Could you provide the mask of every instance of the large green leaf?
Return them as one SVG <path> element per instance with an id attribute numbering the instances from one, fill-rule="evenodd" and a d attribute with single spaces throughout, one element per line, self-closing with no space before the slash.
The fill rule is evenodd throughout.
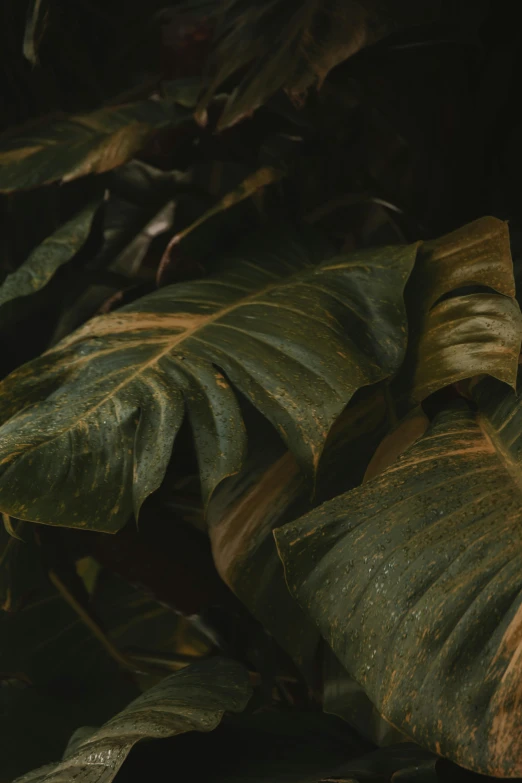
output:
<path id="1" fill-rule="evenodd" d="M 6 277 L 0 288 L 0 324 L 8 319 L 18 305 L 18 299 L 35 293 L 45 286 L 61 266 L 71 260 L 80 249 L 89 235 L 93 219 L 99 205 L 99 202 L 90 204 L 79 212 L 33 250 L 25 262 L 15 271 Z"/>
<path id="2" fill-rule="evenodd" d="M 216 17 L 217 21 L 213 53 L 208 68 L 208 88 L 199 107 L 200 112 L 205 108 L 210 98 L 224 81 L 237 72 L 247 70 L 238 88 L 234 91 L 220 120 L 221 127 L 226 127 L 255 109 L 280 88 L 285 88 L 291 93 L 299 96 L 314 83 L 322 83 L 331 69 L 364 47 L 378 40 L 401 26 L 414 24 L 433 18 L 439 4 L 430 0 L 414 3 L 409 0 L 398 0 L 391 9 L 373 0 L 334 0 L 326 4 L 320 0 L 272 0 L 263 4 L 253 3 L 249 0 L 227 0 L 220 4 L 207 0 L 187 0 L 184 5 L 192 11 L 198 11 L 208 18 Z"/>
<path id="3" fill-rule="evenodd" d="M 65 116 L 55 119 L 43 121 L 36 125 L 12 130 L 0 137 L 0 192 L 9 192 L 19 189 L 30 188 L 56 181 L 66 182 L 88 174 L 106 172 L 124 163 L 135 155 L 144 145 L 155 131 L 175 127 L 190 120 L 191 114 L 188 110 L 168 100 L 150 100 L 103 108 L 89 114 Z"/>
<path id="4" fill-rule="evenodd" d="M 226 711 L 238 712 L 244 709 L 252 694 L 247 673 L 242 666 L 234 661 L 221 658 L 215 658 L 191 666 L 169 677 L 132 702 L 128 706 L 99 729 L 77 742 L 61 762 L 41 768 L 18 779 L 18 783 L 58 783 L 65 780 L 75 780 L 79 783 L 110 783 L 114 779 L 133 746 L 142 739 L 161 739 L 191 731 L 211 731 L 217 727 Z"/>
<path id="5" fill-rule="evenodd" d="M 521 549 L 522 531 L 522 399 L 491 378 L 476 386 L 477 415 L 462 407 L 440 413 L 427 433 L 379 476 L 349 493 L 342 495 L 275 533 L 290 590 L 313 619 L 348 671 L 362 684 L 376 706 L 392 724 L 424 746 L 478 772 L 504 777 L 522 776 L 522 710 L 520 698 L 520 619 L 522 615 Z"/>
<path id="6" fill-rule="evenodd" d="M 111 531 L 119 529 L 161 483 L 186 407 L 195 436 L 205 503 L 222 479 L 240 470 L 245 444 L 242 418 L 232 383 L 272 422 L 310 476 L 314 473 L 331 426 L 355 392 L 396 372 L 405 353 L 406 323 L 402 292 L 416 257 L 417 245 L 384 248 L 336 257 L 317 265 L 328 253 L 314 235 L 281 233 L 251 237 L 234 255 L 222 262 L 220 275 L 161 289 L 112 315 L 96 318 L 38 359 L 13 372 L 0 386 L 3 425 L 0 429 L 0 509 L 7 513 L 30 521 Z"/>
<path id="7" fill-rule="evenodd" d="M 423 243 L 414 272 L 409 281 L 407 296 L 411 335 L 404 369 L 398 383 L 406 385 L 408 392 L 417 401 L 450 384 L 481 374 L 489 374 L 513 386 L 516 378 L 522 333 L 522 318 L 515 297 L 515 286 L 507 223 L 492 217 L 485 217 L 437 240 Z"/>

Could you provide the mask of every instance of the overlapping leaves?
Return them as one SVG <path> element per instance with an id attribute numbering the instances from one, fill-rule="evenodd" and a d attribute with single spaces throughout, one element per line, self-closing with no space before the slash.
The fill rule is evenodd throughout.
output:
<path id="1" fill-rule="evenodd" d="M 317 624 L 339 658 L 361 684 L 387 719 L 422 745 L 476 771 L 503 777 L 520 777 L 522 711 L 519 698 L 519 658 L 521 599 L 521 441 L 522 399 L 495 381 L 485 380 L 475 390 L 479 413 L 472 414 L 465 405 L 439 413 L 428 432 L 378 477 L 347 494 L 342 495 L 275 533 L 290 589 Z"/>
<path id="2" fill-rule="evenodd" d="M 514 298 L 515 288 L 507 224 L 493 217 L 487 217 L 473 222 L 446 236 L 423 244 L 414 272 L 409 282 L 407 296 L 411 332 L 405 364 L 397 386 L 404 389 L 418 402 L 432 393 L 461 380 L 481 374 L 489 374 L 514 386 L 522 332 L 522 322 L 518 305 Z"/>
<path id="3" fill-rule="evenodd" d="M 253 237 L 224 263 L 218 276 L 164 288 L 109 316 L 94 319 L 43 356 L 13 373 L 1 384 L 3 425 L 0 431 L 0 507 L 15 517 L 41 522 L 114 531 L 123 525 L 133 509 L 136 516 L 144 499 L 160 485 L 186 408 L 193 427 L 205 502 L 221 479 L 241 469 L 246 436 L 232 383 L 272 422 L 310 476 L 317 466 L 328 431 L 353 394 L 360 388 L 394 374 L 402 362 L 406 345 L 406 319 L 402 293 L 416 257 L 417 245 L 385 248 L 332 258 L 317 265 L 330 255 L 322 242 L 311 236 L 279 232 L 267 237 Z"/>

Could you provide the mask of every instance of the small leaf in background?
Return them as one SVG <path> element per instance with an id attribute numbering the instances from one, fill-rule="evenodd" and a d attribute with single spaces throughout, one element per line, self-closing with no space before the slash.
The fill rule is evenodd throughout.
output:
<path id="1" fill-rule="evenodd" d="M 61 266 L 71 260 L 82 247 L 90 233 L 93 220 L 99 206 L 99 201 L 88 205 L 35 248 L 25 262 L 14 272 L 8 275 L 0 287 L 0 324 L 8 320 L 16 308 L 18 298 L 29 296 L 38 291 L 46 285 Z"/>
<path id="2" fill-rule="evenodd" d="M 15 190 L 36 187 L 53 181 L 66 182 L 85 175 L 107 172 L 125 163 L 141 149 L 155 131 L 167 128 L 175 128 L 190 121 L 191 115 L 188 110 L 171 102 L 150 99 L 137 102 L 103 108 L 87 114 L 60 117 L 55 119 L 43 120 L 26 128 L 11 130 L 0 137 L 0 192 L 8 193 Z"/>
<path id="3" fill-rule="evenodd" d="M 273 424 L 310 477 L 315 474 L 329 430 L 356 390 L 396 373 L 404 357 L 407 331 L 403 291 L 417 254 L 417 244 L 368 251 L 322 260 L 330 254 L 315 233 L 280 231 L 254 235 L 224 261 L 219 275 L 161 289 L 112 315 L 96 318 L 38 359 L 20 368 L 1 383 L 3 425 L 0 429 L 0 509 L 8 514 L 33 521 L 113 532 L 123 526 L 133 511 L 136 517 L 144 500 L 161 485 L 186 408 L 195 438 L 205 506 L 217 485 L 242 467 L 246 435 L 233 385 Z"/>
<path id="4" fill-rule="evenodd" d="M 241 472 L 225 481 L 216 491 L 208 507 L 207 522 L 216 567 L 223 580 L 291 657 L 308 681 L 315 684 L 318 633 L 289 594 L 273 537 L 273 530 L 300 515 L 312 507 L 309 484 L 293 456 L 287 451 L 275 432 L 266 433 L 264 421 L 247 418 L 247 428 L 251 445 L 249 455 Z M 386 409 L 381 388 L 373 394 L 361 395 L 343 412 L 331 431 L 319 468 L 315 502 L 323 500 L 357 485 L 363 476 L 364 467 L 386 426 Z M 261 438 L 263 442 L 263 450 L 258 447 Z"/>
<path id="5" fill-rule="evenodd" d="M 273 167 L 267 166 L 259 169 L 241 182 L 237 189 L 229 193 L 219 200 L 217 204 L 204 213 L 201 217 L 189 226 L 176 234 L 170 241 L 161 260 L 157 272 L 157 283 L 161 281 L 164 272 L 170 262 L 172 250 L 183 239 L 194 230 L 199 227 L 209 219 L 223 211 L 227 210 L 258 192 L 263 188 L 280 180 L 284 172 Z"/>
<path id="6" fill-rule="evenodd" d="M 162 739 L 190 731 L 211 731 L 217 727 L 226 711 L 239 712 L 245 708 L 251 696 L 251 691 L 246 670 L 236 662 L 221 658 L 195 664 L 163 680 L 129 705 L 102 727 L 78 742 L 62 761 L 19 778 L 18 783 L 57 783 L 66 779 L 73 779 L 80 783 L 111 783 L 134 745 L 141 740 Z"/>
<path id="7" fill-rule="evenodd" d="M 519 679 L 518 644 L 520 610 L 522 541 L 520 435 L 521 399 L 497 381 L 487 379 L 473 389 L 479 412 L 475 415 L 463 405 L 439 413 L 427 433 L 377 478 L 323 506 L 275 533 L 290 590 L 313 619 L 347 670 L 364 688 L 376 706 L 391 723 L 425 747 L 479 773 L 510 778 L 522 774 L 520 742 L 522 717 L 518 696 Z"/>
<path id="8" fill-rule="evenodd" d="M 47 578 L 42 561 L 42 555 L 30 541 L 31 525 L 23 523 L 22 530 L 27 542 L 22 545 L 29 550 L 24 561 L 25 550 L 8 564 L 11 569 L 1 572 L 2 581 L 11 573 L 11 585 L 32 588 L 21 606 L 15 606 L 16 594 L 11 586 L 13 609 L 19 610 L 0 614 L 0 671 L 5 673 L 8 682 L 0 691 L 0 729 L 3 739 L 0 749 L 0 767 L 3 774 L 15 775 L 59 756 L 70 733 L 80 724 L 100 724 L 129 700 L 187 662 L 208 653 L 209 644 L 195 626 L 143 591 L 106 571 L 99 572 L 88 603 L 78 599 L 54 571 Z M 19 741 L 28 734 L 32 737 L 30 745 L 22 754 Z M 14 687 L 21 677 L 31 684 L 26 688 Z M 25 564 L 29 555 L 31 570 Z"/>
<path id="9" fill-rule="evenodd" d="M 214 48 L 208 64 L 207 88 L 198 110 L 201 115 L 219 86 L 238 71 L 246 71 L 238 88 L 232 93 L 218 125 L 222 130 L 253 112 L 278 90 L 283 87 L 298 100 L 313 83 L 321 85 L 331 69 L 364 47 L 380 39 L 403 25 L 412 25 L 435 18 L 438 11 L 438 2 L 413 3 L 408 0 L 395 3 L 392 11 L 371 0 L 360 2 L 336 0 L 326 6 L 319 0 L 277 0 L 260 6 L 245 0 L 228 0 L 218 6 L 208 0 L 187 0 L 183 7 L 212 21 L 216 19 Z"/>
<path id="10" fill-rule="evenodd" d="M 39 62 L 38 51 L 41 39 L 44 33 L 48 9 L 48 0 L 30 0 L 27 6 L 25 32 L 23 46 L 23 53 L 26 59 L 35 67 Z"/>

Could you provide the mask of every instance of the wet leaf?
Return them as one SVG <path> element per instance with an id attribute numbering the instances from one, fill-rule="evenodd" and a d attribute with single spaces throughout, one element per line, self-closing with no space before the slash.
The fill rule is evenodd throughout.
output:
<path id="1" fill-rule="evenodd" d="M 424 243 L 409 285 L 409 319 L 411 326 L 411 338 L 400 382 L 406 385 L 415 400 L 420 401 L 439 389 L 478 374 L 489 374 L 513 386 L 515 382 L 522 335 L 522 318 L 515 297 L 515 288 L 507 223 L 492 217 L 485 217 L 437 240 Z M 468 293 L 469 287 L 479 287 L 479 291 Z"/>
<path id="2" fill-rule="evenodd" d="M 24 263 L 14 272 L 8 275 L 0 287 L 0 324 L 8 320 L 20 297 L 26 297 L 40 290 L 46 285 L 61 266 L 71 260 L 81 248 L 89 235 L 94 217 L 99 206 L 98 202 L 88 205 L 34 249 Z"/>
<path id="3" fill-rule="evenodd" d="M 342 495 L 275 533 L 291 592 L 310 615 L 347 670 L 358 681 L 387 720 L 423 746 L 477 772 L 502 777 L 520 777 L 522 711 L 518 697 L 519 679 L 518 655 L 521 608 L 521 444 L 522 398 L 489 378 L 473 390 L 480 411 L 475 415 L 464 406 L 440 412 L 426 434 L 378 477 L 347 494 Z"/>
<path id="4" fill-rule="evenodd" d="M 244 0 L 228 0 L 218 6 L 208 0 L 187 0 L 185 7 L 217 20 L 213 54 L 208 66 L 208 88 L 199 106 L 199 113 L 203 114 L 208 102 L 222 83 L 238 71 L 247 71 L 238 87 L 232 94 L 220 120 L 221 129 L 231 125 L 257 108 L 282 87 L 298 98 L 313 84 L 321 85 L 331 69 L 363 48 L 402 26 L 415 24 L 431 19 L 438 10 L 438 2 L 414 3 L 402 0 L 391 9 L 371 0 L 360 2 L 337 0 L 326 5 L 319 0 L 278 0 L 260 5 Z"/>
<path id="5" fill-rule="evenodd" d="M 205 504 L 220 481 L 241 469 L 245 444 L 242 418 L 233 385 L 274 425 L 309 476 L 313 476 L 331 426 L 355 392 L 396 372 L 405 352 L 406 326 L 402 293 L 416 256 L 417 245 L 384 248 L 336 257 L 316 265 L 330 254 L 314 234 L 277 233 L 252 236 L 230 257 L 221 262 L 220 275 L 164 288 L 110 315 L 94 319 L 39 358 L 12 373 L 1 385 L 3 425 L 0 429 L 0 510 L 22 519 L 112 532 L 123 526 L 132 511 L 137 515 L 144 499 L 160 486 L 172 451 L 173 441 L 187 409 L 194 433 Z"/>
<path id="6" fill-rule="evenodd" d="M 142 739 L 161 739 L 191 731 L 211 731 L 217 727 L 226 711 L 238 712 L 244 709 L 251 695 L 247 672 L 236 662 L 221 658 L 215 658 L 207 661 L 195 664 L 167 678 L 131 703 L 93 734 L 88 735 L 73 748 L 62 761 L 35 771 L 18 779 L 17 783 L 56 783 L 71 778 L 80 783 L 110 783 L 114 779 L 133 746 Z"/>
<path id="7" fill-rule="evenodd" d="M 170 101 L 150 100 L 142 101 L 99 109 L 88 114 L 64 116 L 27 127 L 14 129 L 0 136 L 0 192 L 11 192 L 15 190 L 35 187 L 55 181 L 66 182 L 88 174 L 106 172 L 121 165 L 134 156 L 144 145 L 155 131 L 167 128 L 174 128 L 190 120 L 191 114 L 188 110 Z"/>
<path id="8" fill-rule="evenodd" d="M 41 39 L 45 29 L 48 7 L 48 0 L 30 0 L 27 6 L 26 23 L 23 47 L 23 53 L 27 60 L 34 66 L 39 64 L 38 51 Z"/>

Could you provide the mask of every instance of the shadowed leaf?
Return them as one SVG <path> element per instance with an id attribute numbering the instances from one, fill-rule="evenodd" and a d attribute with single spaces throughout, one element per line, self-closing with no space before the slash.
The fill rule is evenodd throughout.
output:
<path id="1" fill-rule="evenodd" d="M 177 667 L 179 653 L 206 654 L 207 648 L 200 634 L 168 607 L 126 582 L 104 571 L 98 577 L 93 593 L 87 603 L 80 603 L 55 573 L 48 579 L 41 562 L 41 553 L 30 545 L 29 535 L 32 526 L 24 523 L 23 532 L 28 541 L 24 545 L 32 556 L 31 566 L 32 596 L 16 613 L 0 614 L 0 672 L 23 674 L 30 686 L 23 689 L 7 687 L 0 690 L 0 729 L 3 738 L 0 752 L 1 774 L 19 775 L 29 767 L 41 764 L 59 756 L 67 738 L 79 724 L 100 724 L 128 701 Z M 32 738 L 31 746 L 22 754 L 23 739 L 28 732 Z"/>
<path id="2" fill-rule="evenodd" d="M 479 773 L 503 777 L 521 776 L 522 709 L 519 697 L 520 665 L 522 516 L 521 399 L 491 378 L 478 385 L 473 393 L 480 409 L 476 416 L 464 407 L 441 412 L 426 434 L 376 479 L 312 511 L 300 520 L 275 532 L 290 591 L 315 621 L 336 654 L 388 720 L 420 744 Z"/>
<path id="3" fill-rule="evenodd" d="M 285 583 L 283 571 L 274 543 L 273 530 L 311 508 L 309 484 L 291 453 L 287 452 L 276 434 L 262 433 L 261 427 L 254 432 L 249 456 L 241 472 L 223 483 L 215 493 L 208 507 L 207 519 L 213 554 L 217 569 L 223 579 L 250 611 L 276 639 L 311 681 L 317 653 L 318 634 L 289 593 Z M 332 429 L 320 465 L 316 490 L 322 500 L 354 486 L 362 479 L 365 463 L 385 430 L 387 415 L 382 390 L 377 389 L 373 395 L 353 403 L 341 416 Z M 263 437 L 263 449 L 257 446 Z"/>
<path id="4" fill-rule="evenodd" d="M 155 131 L 175 127 L 190 120 L 191 114 L 188 110 L 169 101 L 151 100 L 103 108 L 88 114 L 66 116 L 41 122 L 35 125 L 11 130 L 0 137 L 0 192 L 10 192 L 15 190 L 35 187 L 55 181 L 66 182 L 88 174 L 105 172 L 123 164 L 141 149 Z"/>
<path id="5" fill-rule="evenodd" d="M 157 280 L 160 281 L 169 262 L 172 249 L 194 230 L 199 227 L 210 218 L 232 207 L 250 197 L 261 189 L 281 179 L 283 172 L 275 167 L 266 166 L 259 169 L 251 175 L 245 178 L 235 190 L 227 194 L 195 221 L 186 228 L 176 234 L 170 241 L 161 260 L 157 274 Z"/>
<path id="6" fill-rule="evenodd" d="M 322 704 L 324 712 L 341 717 L 359 732 L 363 736 L 367 738 L 380 747 L 384 747 L 399 743 L 410 742 L 408 738 L 385 720 L 369 699 L 361 685 L 352 677 L 348 673 L 326 643 L 323 643 L 323 656 L 322 677 L 323 693 Z"/>
<path id="7" fill-rule="evenodd" d="M 195 664 L 167 678 L 130 704 L 121 712 L 92 734 L 88 734 L 71 748 L 64 760 L 35 771 L 18 779 L 17 783 L 58 783 L 67 779 L 73 779 L 80 783 L 111 783 L 134 745 L 141 740 L 161 739 L 191 731 L 211 731 L 217 727 L 226 711 L 240 712 L 244 709 L 251 695 L 247 672 L 236 662 L 221 658 L 216 658 Z"/>
<path id="8" fill-rule="evenodd" d="M 31 536 L 30 526 L 18 520 L 12 520 L 4 514 L 4 520 L 0 525 L 0 610 L 8 612 L 16 611 L 26 596 L 30 594 L 38 586 L 39 560 Z"/>
<path id="9" fill-rule="evenodd" d="M 364 476 L 364 482 L 368 481 L 381 473 L 420 437 L 424 434 L 429 425 L 429 419 L 419 406 L 412 411 L 390 432 L 383 438 L 372 457 Z"/>
<path id="10" fill-rule="evenodd" d="M 115 532 L 133 512 L 137 515 L 144 499 L 161 484 L 186 407 L 194 432 L 205 504 L 220 481 L 241 469 L 246 439 L 234 384 L 277 429 L 309 476 L 314 475 L 329 429 L 358 388 L 377 382 L 398 370 L 404 355 L 407 330 L 402 293 L 417 254 L 417 245 L 385 248 L 336 257 L 317 265 L 329 253 L 314 235 L 279 234 L 253 237 L 222 263 L 220 275 L 164 288 L 111 315 L 96 318 L 36 360 L 14 372 L 1 384 L 3 425 L 0 429 L 0 508 L 14 517 L 47 523 Z"/>
<path id="11" fill-rule="evenodd" d="M 14 272 L 8 275 L 0 287 L 0 322 L 8 320 L 10 312 L 17 304 L 16 300 L 21 297 L 26 297 L 38 291 L 46 285 L 61 266 L 69 261 L 80 249 L 89 235 L 93 219 L 100 203 L 92 203 L 82 210 L 34 249 L 25 262 Z"/>
<path id="12" fill-rule="evenodd" d="M 220 120 L 220 128 L 229 126 L 257 108 L 279 89 L 284 88 L 299 98 L 313 83 L 321 85 L 331 69 L 364 47 L 380 39 L 401 26 L 414 24 L 431 19 L 437 12 L 438 2 L 413 3 L 409 0 L 399 0 L 391 10 L 383 3 L 367 0 L 356 2 L 352 0 L 334 0 L 325 4 L 319 0 L 274 0 L 260 4 L 253 4 L 247 0 L 230 0 L 217 4 L 208 0 L 187 0 L 185 7 L 216 19 L 215 40 L 213 54 L 208 66 L 208 88 L 199 106 L 198 112 L 203 115 L 208 102 L 222 83 L 238 71 L 247 70 L 239 86 L 232 94 Z"/>

